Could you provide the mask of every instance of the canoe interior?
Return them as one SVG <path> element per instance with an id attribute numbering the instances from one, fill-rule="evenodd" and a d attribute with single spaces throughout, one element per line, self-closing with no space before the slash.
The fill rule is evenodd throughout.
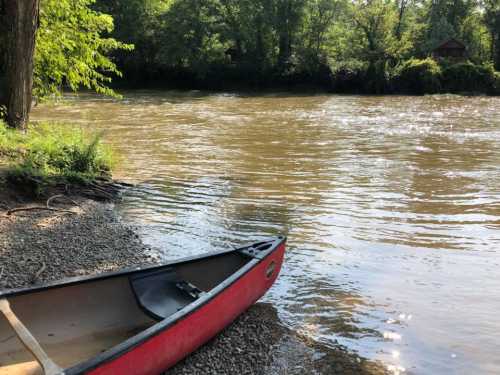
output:
<path id="1" fill-rule="evenodd" d="M 179 310 L 196 300 L 197 295 L 211 290 L 253 259 L 237 251 L 147 271 L 93 280 L 75 284 L 7 297 L 14 312 L 30 331 L 50 357 L 62 368 L 67 368 L 89 359 L 137 334 L 162 319 L 167 318 Z M 3 315 L 0 314 L 0 375 L 43 374 L 31 353 L 25 349 Z"/>

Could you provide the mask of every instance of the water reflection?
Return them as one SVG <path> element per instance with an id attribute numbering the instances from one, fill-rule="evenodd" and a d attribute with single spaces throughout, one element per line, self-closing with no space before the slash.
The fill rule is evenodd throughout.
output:
<path id="1" fill-rule="evenodd" d="M 212 94 L 201 92 L 138 92 L 126 94 L 122 102 L 89 96 L 71 97 L 62 105 L 37 107 L 34 118 L 70 121 L 106 130 L 106 139 L 120 150 L 125 161 L 119 175 L 141 184 L 129 193 L 121 208 L 126 218 L 142 224 L 143 238 L 152 245 L 159 246 L 168 258 L 203 252 L 222 246 L 235 246 L 269 234 L 285 233 L 289 235 L 289 250 L 281 278 L 266 298 L 278 306 L 284 322 L 302 332 L 329 345 L 341 344 L 366 356 L 383 360 L 393 373 L 499 373 L 500 361 L 497 357 L 500 306 L 498 273 L 500 240 L 500 100 L 495 98 L 463 98 L 454 96 L 402 97 L 313 96 Z"/>

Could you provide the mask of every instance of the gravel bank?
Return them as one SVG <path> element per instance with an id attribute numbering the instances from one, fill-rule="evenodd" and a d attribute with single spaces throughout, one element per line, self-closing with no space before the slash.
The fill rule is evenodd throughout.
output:
<path id="1" fill-rule="evenodd" d="M 116 216 L 111 205 L 80 199 L 77 206 L 59 201 L 52 202 L 54 207 L 73 210 L 73 214 L 49 211 L 22 211 L 7 215 L 8 208 L 46 204 L 15 201 L 0 192 L 0 289 L 20 287 L 71 276 L 96 273 L 141 264 L 158 262 L 158 258 L 152 250 L 143 245 L 133 229 L 123 224 Z M 299 336 L 281 325 L 275 309 L 269 304 L 256 304 L 221 334 L 170 370 L 164 375 L 218 374 L 222 375 L 247 374 L 277 375 L 322 374 L 386 374 L 385 370 L 378 364 L 364 360 L 340 348 L 328 348 Z"/>
<path id="2" fill-rule="evenodd" d="M 75 214 L 47 211 L 23 211 L 7 215 L 6 204 L 0 207 L 0 288 L 13 288 L 73 276 L 89 274 L 121 268 L 144 263 L 152 263 L 155 259 L 148 248 L 144 246 L 132 229 L 124 225 L 116 218 L 111 205 L 80 199 L 79 206 L 55 204 L 58 208 L 71 209 Z M 40 204 L 22 205 L 29 207 Z"/>

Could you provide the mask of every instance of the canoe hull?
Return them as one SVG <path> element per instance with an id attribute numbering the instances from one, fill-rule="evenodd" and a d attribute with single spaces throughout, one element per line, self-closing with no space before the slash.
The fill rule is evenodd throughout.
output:
<path id="1" fill-rule="evenodd" d="M 283 241 L 276 248 L 257 264 L 207 302 L 166 329 L 154 335 L 131 349 L 85 373 L 95 375 L 156 375 L 171 367 L 212 338 L 225 328 L 241 314 L 266 293 L 276 279 L 280 271 L 285 251 L 285 242 Z"/>

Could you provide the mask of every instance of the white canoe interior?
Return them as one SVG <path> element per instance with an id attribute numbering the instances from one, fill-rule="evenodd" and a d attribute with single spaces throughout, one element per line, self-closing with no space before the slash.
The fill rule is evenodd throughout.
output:
<path id="1" fill-rule="evenodd" d="M 196 299 L 184 290 L 174 290 L 179 280 L 186 282 L 198 289 L 201 293 L 210 291 L 252 259 L 239 253 L 232 252 L 176 265 L 154 272 L 149 280 L 148 271 L 144 274 L 123 275 L 22 294 L 6 297 L 13 312 L 29 331 L 50 358 L 60 367 L 67 368 L 92 358 L 133 336 L 184 307 Z M 43 375 L 43 370 L 31 352 L 26 349 L 4 315 L 0 313 L 0 375 Z M 161 318 L 153 319 L 151 314 L 147 314 L 143 311 L 148 309 L 148 303 L 152 303 L 151 298 L 160 300 L 153 308 L 164 309 Z M 139 280 L 141 291 L 144 295 L 143 310 L 137 303 L 142 299 L 134 285 L 134 278 Z M 163 275 L 161 280 L 157 279 L 159 274 Z M 175 280 L 170 276 L 175 275 Z"/>

